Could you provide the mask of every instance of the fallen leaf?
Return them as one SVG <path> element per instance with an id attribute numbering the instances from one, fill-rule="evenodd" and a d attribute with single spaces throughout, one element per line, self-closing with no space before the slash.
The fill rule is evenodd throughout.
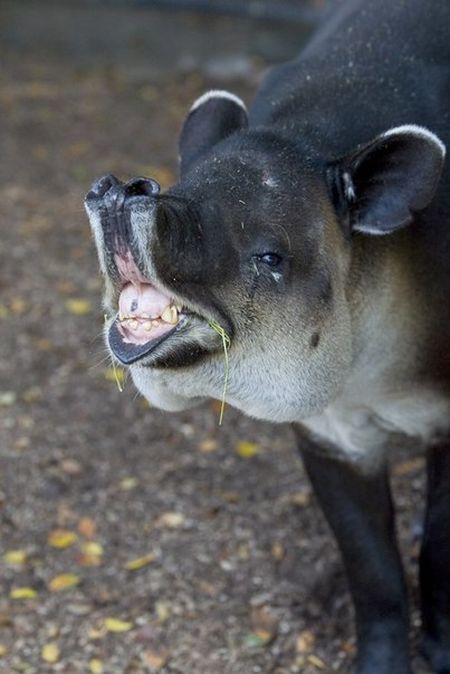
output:
<path id="1" fill-rule="evenodd" d="M 19 587 L 11 590 L 10 595 L 9 595 L 11 599 L 15 599 L 19 600 L 26 599 L 33 599 L 37 597 L 37 592 L 33 588 L 27 587 Z"/>
<path id="2" fill-rule="evenodd" d="M 61 467 L 64 473 L 72 476 L 79 475 L 82 471 L 83 468 L 79 461 L 74 459 L 68 458 L 61 461 Z"/>
<path id="3" fill-rule="evenodd" d="M 77 540 L 77 535 L 73 532 L 68 530 L 62 529 L 56 529 L 49 533 L 48 544 L 53 547 L 57 548 L 62 549 L 69 547 L 74 544 Z"/>
<path id="4" fill-rule="evenodd" d="M 264 631 L 260 631 L 257 633 L 253 632 L 246 635 L 243 641 L 245 647 L 252 648 L 260 648 L 264 646 L 269 642 L 271 637 L 270 633 L 265 633 Z"/>
<path id="5" fill-rule="evenodd" d="M 104 551 L 103 547 L 100 543 L 93 541 L 89 541 L 82 543 L 81 548 L 83 554 L 100 557 L 103 555 Z"/>
<path id="6" fill-rule="evenodd" d="M 91 539 L 96 535 L 96 525 L 95 521 L 91 518 L 87 517 L 82 517 L 79 521 L 77 527 L 79 532 L 82 536 L 86 538 Z"/>
<path id="7" fill-rule="evenodd" d="M 159 624 L 165 623 L 169 618 L 171 614 L 171 608 L 169 603 L 161 600 L 155 603 L 155 608 Z"/>
<path id="8" fill-rule="evenodd" d="M 0 657 L 3 657 L 7 655 L 8 651 L 7 647 L 3 644 L 0 644 Z"/>
<path id="9" fill-rule="evenodd" d="M 49 664 L 53 664 L 59 661 L 60 655 L 60 650 L 58 644 L 55 642 L 51 642 L 46 644 L 42 647 L 41 654 L 42 659 Z"/>
<path id="10" fill-rule="evenodd" d="M 133 477 L 125 477 L 120 481 L 119 486 L 120 490 L 125 491 L 129 491 L 133 489 L 139 484 L 139 480 L 137 478 Z"/>
<path id="11" fill-rule="evenodd" d="M 79 585 L 80 581 L 79 575 L 71 574 L 60 574 L 51 579 L 48 585 L 50 591 L 54 592 L 58 592 L 64 590 L 70 589 Z"/>
<path id="12" fill-rule="evenodd" d="M 305 491 L 303 492 L 299 492 L 291 495 L 289 500 L 293 504 L 300 507 L 305 507 L 310 504 L 311 500 L 311 492 Z"/>
<path id="13" fill-rule="evenodd" d="M 178 528 L 184 523 L 185 519 L 184 515 L 180 513 L 176 512 L 165 512 L 158 517 L 155 522 L 155 526 L 159 527 L 174 528 Z"/>
<path id="14" fill-rule="evenodd" d="M 91 674 L 103 674 L 104 670 L 104 666 L 102 660 L 98 658 L 92 658 L 89 663 L 89 667 L 90 671 Z"/>
<path id="15" fill-rule="evenodd" d="M 92 311 L 92 303 L 88 300 L 80 298 L 73 298 L 66 300 L 65 305 L 68 311 L 73 314 L 79 316 L 86 315 Z"/>
<path id="16" fill-rule="evenodd" d="M 0 406 L 9 406 L 13 405 L 16 401 L 17 397 L 16 393 L 13 391 L 0 391 Z"/>
<path id="17" fill-rule="evenodd" d="M 315 636 L 311 630 L 305 630 L 300 632 L 296 640 L 295 647 L 297 653 L 302 654 L 310 653 L 313 649 L 315 644 Z"/>
<path id="18" fill-rule="evenodd" d="M 260 453 L 261 449 L 259 445 L 255 443 L 244 441 L 239 441 L 235 448 L 235 452 L 242 458 L 248 459 L 252 458 Z"/>
<path id="19" fill-rule="evenodd" d="M 218 441 L 212 438 L 207 438 L 202 441 L 199 444 L 198 448 L 201 452 L 205 453 L 209 453 L 217 450 L 218 446 Z"/>
<path id="20" fill-rule="evenodd" d="M 145 663 L 150 669 L 150 671 L 159 671 L 163 667 L 164 667 L 168 660 L 169 653 L 166 651 L 146 650 L 143 654 L 143 658 Z"/>
<path id="21" fill-rule="evenodd" d="M 134 626 L 132 622 L 125 621 L 110 617 L 104 619 L 104 625 L 107 631 L 117 633 L 126 632 L 131 630 Z"/>
<path id="22" fill-rule="evenodd" d="M 19 315 L 25 313 L 29 307 L 28 303 L 22 298 L 18 297 L 16 297 L 11 300 L 10 305 L 10 310 L 14 313 Z"/>
<path id="23" fill-rule="evenodd" d="M 285 550 L 283 545 L 277 542 L 272 544 L 271 551 L 272 557 L 277 561 L 281 561 L 284 559 L 285 555 Z"/>
<path id="24" fill-rule="evenodd" d="M 310 664 L 319 669 L 327 669 L 327 666 L 323 660 L 317 656 L 313 654 L 310 654 L 307 659 Z"/>
<path id="25" fill-rule="evenodd" d="M 0 305 L 0 319 L 5 319 L 8 317 L 9 313 L 8 309 L 5 305 L 1 304 Z"/>
<path id="26" fill-rule="evenodd" d="M 36 402 L 42 399 L 43 395 L 42 389 L 38 386 L 32 386 L 23 391 L 21 398 L 28 403 Z"/>
<path id="27" fill-rule="evenodd" d="M 24 550 L 11 550 L 6 552 L 3 556 L 4 561 L 9 565 L 14 566 L 22 566 L 26 562 L 27 554 Z"/>
<path id="28" fill-rule="evenodd" d="M 152 553 L 147 554 L 147 555 L 131 560 L 125 564 L 125 568 L 132 571 L 141 569 L 154 561 L 155 557 L 156 556 Z"/>

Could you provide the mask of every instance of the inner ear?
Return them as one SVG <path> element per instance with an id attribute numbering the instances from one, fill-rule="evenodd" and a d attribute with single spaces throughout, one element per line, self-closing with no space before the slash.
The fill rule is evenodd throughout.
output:
<path id="1" fill-rule="evenodd" d="M 389 233 L 406 226 L 412 222 L 415 214 L 425 208 L 431 201 L 437 188 L 442 171 L 445 155 L 445 147 L 436 135 L 425 128 L 413 125 L 406 125 L 391 129 L 332 165 L 332 173 L 334 177 L 335 191 L 340 201 L 341 212 L 345 213 L 351 230 L 378 235 Z"/>
<path id="2" fill-rule="evenodd" d="M 230 92 L 214 90 L 206 93 L 195 101 L 183 125 L 179 143 L 180 165 L 180 171 L 181 177 L 211 148 L 217 143 L 233 133 L 248 126 L 248 119 L 246 107 L 242 100 Z"/>

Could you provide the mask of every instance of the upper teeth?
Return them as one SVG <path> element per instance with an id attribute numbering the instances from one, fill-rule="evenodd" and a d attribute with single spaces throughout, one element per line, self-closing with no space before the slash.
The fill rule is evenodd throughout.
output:
<path id="1" fill-rule="evenodd" d="M 161 318 L 166 322 L 167 322 L 171 324 L 176 324 L 178 319 L 178 311 L 176 307 L 172 305 L 168 305 L 165 309 L 161 315 Z"/>
<path id="2" fill-rule="evenodd" d="M 168 305 L 164 310 L 159 318 L 151 320 L 147 313 L 136 315 L 124 315 L 119 313 L 119 320 L 122 322 L 127 321 L 129 327 L 134 330 L 139 327 L 139 319 L 145 319 L 143 324 L 145 330 L 151 330 L 152 324 L 154 326 L 159 325 L 159 320 L 161 319 L 170 324 L 175 325 L 178 321 L 178 314 L 180 310 L 179 308 L 173 305 Z"/>

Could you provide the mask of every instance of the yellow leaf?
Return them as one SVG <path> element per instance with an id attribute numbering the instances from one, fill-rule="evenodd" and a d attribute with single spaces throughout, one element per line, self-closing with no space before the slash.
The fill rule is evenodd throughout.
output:
<path id="1" fill-rule="evenodd" d="M 117 633 L 126 632 L 130 630 L 134 627 L 133 623 L 110 617 L 104 620 L 104 625 L 107 631 Z"/>
<path id="2" fill-rule="evenodd" d="M 255 456 L 261 452 L 261 449 L 259 445 L 255 443 L 245 441 L 241 441 L 237 443 L 235 449 L 236 453 L 242 458 L 247 458 L 245 459 L 251 458 Z"/>
<path id="3" fill-rule="evenodd" d="M 46 662 L 52 664 L 58 662 L 60 655 L 60 650 L 58 644 L 55 642 L 51 642 L 46 644 L 42 647 L 41 654 L 42 659 Z"/>
<path id="4" fill-rule="evenodd" d="M 99 543 L 94 541 L 89 541 L 83 543 L 81 547 L 82 553 L 91 556 L 101 557 L 104 552 L 103 546 Z"/>
<path id="5" fill-rule="evenodd" d="M 90 301 L 85 299 L 79 298 L 73 298 L 66 300 L 65 305 L 68 311 L 73 314 L 78 316 L 85 315 L 91 312 L 92 308 L 92 305 Z"/>
<path id="6" fill-rule="evenodd" d="M 27 554 L 24 550 L 10 550 L 5 553 L 3 557 L 5 561 L 8 565 L 17 566 L 21 566 L 26 562 Z"/>
<path id="7" fill-rule="evenodd" d="M 159 623 L 164 623 L 169 619 L 171 612 L 170 603 L 163 601 L 157 601 L 155 604 L 155 608 Z"/>
<path id="8" fill-rule="evenodd" d="M 317 656 L 313 654 L 312 654 L 308 656 L 308 662 L 318 669 L 327 669 L 327 666 L 323 660 Z"/>
<path id="9" fill-rule="evenodd" d="M 146 566 L 155 560 L 155 556 L 152 552 L 146 555 L 135 559 L 130 561 L 125 564 L 125 568 L 128 570 L 138 570 Z"/>
<path id="10" fill-rule="evenodd" d="M 3 644 L 0 644 L 0 657 L 3 657 L 7 655 L 8 651 L 7 647 Z"/>
<path id="11" fill-rule="evenodd" d="M 122 491 L 129 491 L 135 488 L 139 483 L 138 479 L 134 477 L 128 477 L 124 478 L 120 481 L 119 486 Z"/>
<path id="12" fill-rule="evenodd" d="M 29 587 L 17 587 L 19 588 L 12 589 L 10 593 L 10 598 L 19 600 L 24 599 L 33 599 L 37 597 L 37 592 L 33 589 Z"/>
<path id="13" fill-rule="evenodd" d="M 2 304 L 0 304 L 0 319 L 6 319 L 8 316 L 9 312 L 6 306 Z"/>
<path id="14" fill-rule="evenodd" d="M 118 366 L 114 367 L 109 367 L 104 370 L 104 378 L 108 381 L 115 383 L 119 382 L 120 384 L 124 383 L 126 377 L 126 373 L 125 369 Z"/>
<path id="15" fill-rule="evenodd" d="M 49 535 L 48 540 L 48 544 L 53 547 L 61 549 L 67 548 L 75 543 L 77 539 L 76 533 L 63 529 L 54 529 Z"/>
<path id="16" fill-rule="evenodd" d="M 98 658 L 92 658 L 89 663 L 89 666 L 91 674 L 103 674 L 104 670 L 103 661 Z"/>
<path id="17" fill-rule="evenodd" d="M 73 574 L 63 574 L 56 576 L 50 581 L 48 585 L 49 589 L 53 592 L 57 592 L 75 587 L 80 583 L 80 579 L 77 575 Z"/>

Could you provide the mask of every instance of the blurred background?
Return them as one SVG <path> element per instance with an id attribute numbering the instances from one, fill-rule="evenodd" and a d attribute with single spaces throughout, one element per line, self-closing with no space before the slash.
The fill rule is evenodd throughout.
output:
<path id="1" fill-rule="evenodd" d="M 219 405 L 215 402 L 184 414 L 170 415 L 148 408 L 120 369 L 115 374 L 102 343 L 101 282 L 83 206 L 84 195 L 94 177 L 111 172 L 123 179 L 142 174 L 156 178 L 165 188 L 176 179 L 177 137 L 185 115 L 194 99 L 210 87 L 231 89 L 248 103 L 268 66 L 294 57 L 325 9 L 320 0 L 180 0 L 20 2 L 3 0 L 0 13 L 0 673 L 126 674 L 156 672 L 164 674 L 276 674 L 348 671 L 355 651 L 347 590 L 336 548 L 310 493 L 289 429 L 253 421 L 228 408 L 222 428 L 218 426 Z M 395 476 L 402 542 L 409 572 L 416 572 L 417 544 L 410 525 L 422 494 L 421 461 L 410 461 L 399 465 Z"/>

